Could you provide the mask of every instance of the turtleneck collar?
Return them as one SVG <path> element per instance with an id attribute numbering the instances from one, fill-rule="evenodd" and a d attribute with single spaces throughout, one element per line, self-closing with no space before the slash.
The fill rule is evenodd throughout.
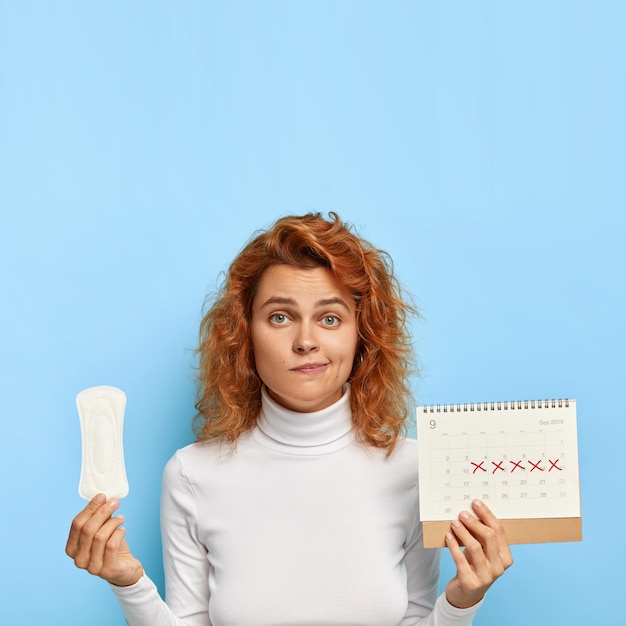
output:
<path id="1" fill-rule="evenodd" d="M 253 433 L 254 438 L 263 445 L 285 453 L 297 455 L 312 455 L 327 454 L 344 448 L 354 440 L 350 402 L 350 386 L 346 384 L 341 398 L 333 404 L 319 411 L 307 413 L 302 413 L 286 409 L 271 398 L 264 388 L 262 392 L 262 406 L 255 431 Z"/>

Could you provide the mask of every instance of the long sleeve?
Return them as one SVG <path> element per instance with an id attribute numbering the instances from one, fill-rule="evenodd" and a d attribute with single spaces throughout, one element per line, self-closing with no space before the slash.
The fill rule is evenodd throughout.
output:
<path id="1" fill-rule="evenodd" d="M 161 506 L 161 519 L 164 563 L 166 587 L 166 597 L 168 604 L 176 615 L 183 619 L 186 626 L 210 626 L 209 611 L 209 579 L 210 567 L 207 557 L 207 549 L 200 540 L 198 534 L 198 505 L 194 491 L 185 473 L 178 453 L 168 462 L 164 473 Z"/>
<path id="2" fill-rule="evenodd" d="M 129 626 L 211 626 L 208 611 L 208 574 L 209 568 L 205 549 L 197 539 L 197 508 L 194 494 L 175 455 L 166 466 L 163 479 L 161 514 L 167 605 L 161 598 L 154 583 L 146 576 L 130 587 L 112 587 L 117 597 Z"/>
<path id="3" fill-rule="evenodd" d="M 398 626 L 470 626 L 475 615 L 482 603 L 468 609 L 459 609 L 450 605 L 443 593 L 438 597 L 440 549 L 423 549 L 422 524 L 418 523 L 414 534 L 406 549 L 405 562 L 407 573 L 408 605 L 406 614 Z"/>
<path id="4" fill-rule="evenodd" d="M 136 584 L 128 587 L 118 587 L 110 585 L 117 598 L 124 615 L 126 622 L 129 626 L 187 626 L 187 623 L 177 618 L 159 595 L 158 590 L 152 580 L 144 575 Z"/>

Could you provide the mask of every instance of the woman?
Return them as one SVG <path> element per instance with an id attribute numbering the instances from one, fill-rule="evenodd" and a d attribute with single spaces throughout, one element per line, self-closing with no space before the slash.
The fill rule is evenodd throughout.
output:
<path id="1" fill-rule="evenodd" d="M 167 605 L 124 541 L 123 517 L 113 515 L 120 502 L 97 495 L 73 521 L 66 549 L 77 565 L 110 582 L 130 626 L 193 625 L 373 625 L 469 625 L 489 586 L 513 563 L 507 540 L 499 521 L 480 500 L 452 522 L 446 541 L 458 571 L 438 599 L 439 551 L 424 549 L 418 516 L 416 442 L 401 437 L 408 413 L 408 380 L 411 352 L 406 317 L 411 308 L 404 302 L 387 256 L 353 233 L 332 212 L 328 221 L 318 214 L 280 218 L 270 229 L 254 238 L 233 261 L 219 296 L 201 324 L 197 442 L 177 452 L 166 467 L 163 480 L 162 523 Z"/>

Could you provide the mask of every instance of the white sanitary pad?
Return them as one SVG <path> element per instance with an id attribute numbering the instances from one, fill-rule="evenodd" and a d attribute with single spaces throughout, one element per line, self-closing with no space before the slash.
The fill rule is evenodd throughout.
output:
<path id="1" fill-rule="evenodd" d="M 123 426 L 126 397 L 122 390 L 111 386 L 98 386 L 84 389 L 76 396 L 76 400 L 80 421 L 82 437 L 82 461 L 79 491 L 80 497 L 90 500 L 99 493 L 103 493 L 109 498 L 114 497 L 121 498 L 127 496 L 129 489 L 125 467 L 123 449 Z"/>

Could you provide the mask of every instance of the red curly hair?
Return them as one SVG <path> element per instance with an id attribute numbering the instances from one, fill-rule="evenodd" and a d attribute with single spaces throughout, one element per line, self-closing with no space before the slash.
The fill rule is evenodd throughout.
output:
<path id="1" fill-rule="evenodd" d="M 389 256 L 357 235 L 332 212 L 328 221 L 319 213 L 280 218 L 272 227 L 253 238 L 233 261 L 215 301 L 202 320 L 200 328 L 198 392 L 196 407 L 198 412 L 194 425 L 197 441 L 222 438 L 232 441 L 255 426 L 261 403 L 262 382 L 255 369 L 250 329 L 252 304 L 260 278 L 268 266 L 286 264 L 302 268 L 325 267 L 353 296 L 356 309 L 358 336 L 357 352 L 350 377 L 352 417 L 357 435 L 363 443 L 392 452 L 400 435 L 404 432 L 410 396 L 407 380 L 413 369 L 411 340 L 407 325 L 408 314 L 417 312 L 404 299 Z"/>

